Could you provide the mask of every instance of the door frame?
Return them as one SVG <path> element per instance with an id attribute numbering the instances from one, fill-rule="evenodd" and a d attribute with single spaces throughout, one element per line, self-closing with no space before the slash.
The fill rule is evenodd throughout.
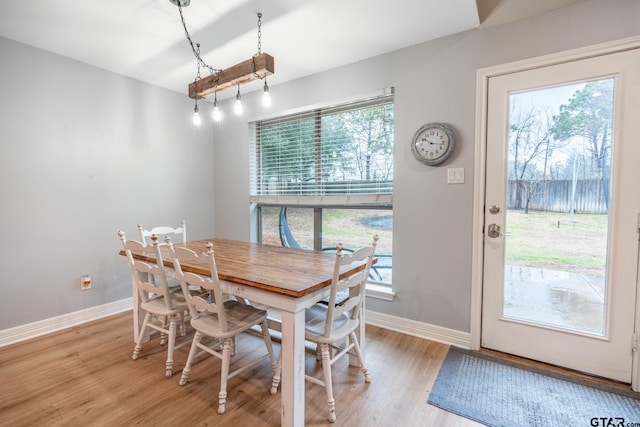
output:
<path id="1" fill-rule="evenodd" d="M 480 69 L 476 72 L 476 122 L 475 137 L 474 182 L 472 260 L 472 273 L 470 325 L 470 346 L 472 350 L 479 350 L 481 346 L 483 276 L 484 211 L 486 166 L 488 85 L 490 78 L 506 74 L 524 71 L 577 60 L 640 48 L 640 36 L 619 40 L 538 57 Z M 635 344 L 632 359 L 632 373 L 631 386 L 634 391 L 640 391 L 640 356 Z M 637 337 L 640 330 L 640 292 L 636 292 L 636 299 L 634 329 L 634 336 Z M 635 288 L 640 289 L 640 284 L 637 279 Z"/>

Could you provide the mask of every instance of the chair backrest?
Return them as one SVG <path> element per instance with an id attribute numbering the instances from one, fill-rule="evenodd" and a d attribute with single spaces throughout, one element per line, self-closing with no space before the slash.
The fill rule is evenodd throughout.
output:
<path id="1" fill-rule="evenodd" d="M 330 338 L 334 321 L 346 313 L 353 319 L 357 319 L 361 308 L 366 284 L 377 245 L 378 237 L 376 234 L 370 246 L 363 247 L 351 253 L 344 253 L 342 244 L 339 244 L 337 248 L 332 281 L 327 312 L 327 316 L 325 328 L 325 336 Z M 346 266 L 350 266 L 355 263 L 361 263 L 365 261 L 365 267 L 361 270 L 341 278 L 340 275 L 344 271 Z M 339 293 L 341 296 L 341 300 L 338 304 L 336 302 Z"/>
<path id="2" fill-rule="evenodd" d="M 124 233 L 121 229 L 118 234 L 123 246 L 125 253 L 139 297 L 141 302 L 147 302 L 151 299 L 156 298 L 164 298 L 165 307 L 172 311 L 174 302 L 168 287 L 166 274 L 163 263 L 163 259 L 157 239 L 155 235 L 151 235 L 151 245 L 145 245 L 139 241 L 131 240 L 127 240 Z M 154 257 L 157 261 L 156 263 L 139 260 L 133 257 L 133 252 L 143 255 Z"/>
<path id="3" fill-rule="evenodd" d="M 217 316 L 221 331 L 227 331 L 228 327 L 224 304 L 223 294 L 220 287 L 213 246 L 211 242 L 207 242 L 206 246 L 207 251 L 199 255 L 195 252 L 189 249 L 182 247 L 174 247 L 169 236 L 164 239 L 168 246 L 176 274 L 187 302 L 192 318 L 197 319 L 202 313 L 213 314 Z M 183 271 L 182 265 L 192 264 L 201 265 L 206 264 L 211 272 L 211 277 L 204 276 L 190 272 Z M 199 289 L 199 291 L 193 291 L 193 289 Z"/>
<path id="4" fill-rule="evenodd" d="M 155 235 L 159 237 L 167 235 L 173 235 L 182 236 L 182 243 L 186 243 L 187 239 L 186 232 L 186 222 L 184 219 L 179 227 L 160 226 L 149 229 L 144 229 L 142 225 L 138 224 L 138 228 L 140 237 L 140 241 L 145 245 L 147 245 L 146 238 Z"/>

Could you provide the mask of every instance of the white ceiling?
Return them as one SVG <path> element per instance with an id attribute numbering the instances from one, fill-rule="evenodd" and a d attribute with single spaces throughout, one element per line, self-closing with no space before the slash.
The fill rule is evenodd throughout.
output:
<path id="1" fill-rule="evenodd" d="M 200 43 L 201 55 L 205 62 L 217 69 L 223 69 L 248 59 L 257 52 L 257 13 L 262 12 L 262 51 L 275 57 L 275 73 L 268 81 L 272 85 L 455 33 L 489 25 L 494 25 L 564 6 L 581 0 L 477 0 L 443 0 L 191 0 L 191 5 L 182 9 L 193 43 Z M 111 71 L 185 94 L 196 73 L 195 60 L 182 26 L 178 7 L 167 0 L 13 0 L 4 2 L 0 16 L 0 36 L 15 40 Z M 261 88 L 257 82 L 246 90 Z M 209 73 L 202 70 L 203 77 Z"/>

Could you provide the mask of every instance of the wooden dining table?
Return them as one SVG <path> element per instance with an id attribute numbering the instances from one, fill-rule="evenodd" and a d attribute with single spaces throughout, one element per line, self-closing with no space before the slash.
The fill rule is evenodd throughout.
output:
<path id="1" fill-rule="evenodd" d="M 305 414 L 305 310 L 328 295 L 334 268 L 335 254 L 325 252 L 266 245 L 218 238 L 212 238 L 182 243 L 174 243 L 174 246 L 184 246 L 198 253 L 206 252 L 206 242 L 212 242 L 222 291 L 250 301 L 277 309 L 281 314 L 281 357 L 282 361 L 281 402 L 281 426 L 304 426 Z M 201 264 L 181 263 L 182 270 L 204 275 L 211 274 L 205 258 Z M 140 318 L 137 294 L 134 288 L 134 336 L 139 329 Z M 364 269 L 365 264 L 345 268 L 340 274 L 345 275 Z M 166 246 L 162 251 L 165 268 L 173 268 Z M 155 257 L 132 253 L 135 258 L 156 263 Z M 360 345 L 364 350 L 364 319 L 361 319 Z M 360 310 L 361 316 L 365 310 Z"/>

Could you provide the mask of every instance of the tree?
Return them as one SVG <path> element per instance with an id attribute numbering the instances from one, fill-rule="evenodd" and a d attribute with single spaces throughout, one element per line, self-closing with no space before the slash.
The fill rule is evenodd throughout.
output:
<path id="1" fill-rule="evenodd" d="M 528 213 L 530 201 L 536 190 L 539 183 L 547 178 L 547 172 L 548 168 L 547 161 L 552 150 L 560 145 L 553 138 L 550 130 L 551 122 L 551 117 L 548 112 L 534 105 L 526 107 L 521 107 L 517 96 L 513 96 L 510 106 L 509 135 L 509 149 L 511 165 L 509 169 L 511 174 L 510 178 L 516 182 L 515 193 L 515 209 L 523 209 Z"/>
<path id="2" fill-rule="evenodd" d="M 325 179 L 346 181 L 358 173 L 354 160 L 355 156 L 352 149 L 351 135 L 349 130 L 342 119 L 342 113 L 338 114 L 330 114 L 322 117 L 322 173 Z"/>
<path id="3" fill-rule="evenodd" d="M 392 158 L 393 142 L 393 105 L 389 103 L 380 106 L 366 107 L 337 114 L 335 117 L 349 140 L 349 148 L 342 153 L 344 157 L 352 162 L 349 167 L 352 171 L 356 172 L 361 180 L 369 181 L 374 180 L 386 180 L 390 178 L 393 170 Z"/>
<path id="4" fill-rule="evenodd" d="M 582 137 L 586 143 L 593 178 L 600 178 L 605 199 L 605 205 L 608 206 L 609 174 L 612 137 L 613 103 L 613 78 L 587 83 L 582 90 L 577 90 L 571 97 L 567 104 L 561 105 L 559 114 L 553 117 L 554 122 L 552 132 L 555 138 L 561 140 L 568 140 L 575 137 Z"/>
<path id="5" fill-rule="evenodd" d="M 320 110 L 312 111 L 302 117 L 294 117 L 290 120 L 277 120 L 260 123 L 256 130 L 257 146 L 256 154 L 259 158 L 261 182 L 269 188 L 275 183 L 278 192 L 299 193 L 314 191 L 322 191 L 326 183 L 341 181 L 359 180 L 368 182 L 375 186 L 377 181 L 384 181 L 392 179 L 393 169 L 393 102 L 377 105 L 369 105 L 354 109 L 339 109 L 327 112 Z"/>
<path id="6" fill-rule="evenodd" d="M 259 134 L 260 142 L 261 174 L 265 180 L 276 179 L 278 183 L 289 182 L 302 182 L 313 178 L 313 172 L 314 154 L 313 150 L 314 126 L 313 120 L 302 120 L 275 124 L 261 127 Z"/>

